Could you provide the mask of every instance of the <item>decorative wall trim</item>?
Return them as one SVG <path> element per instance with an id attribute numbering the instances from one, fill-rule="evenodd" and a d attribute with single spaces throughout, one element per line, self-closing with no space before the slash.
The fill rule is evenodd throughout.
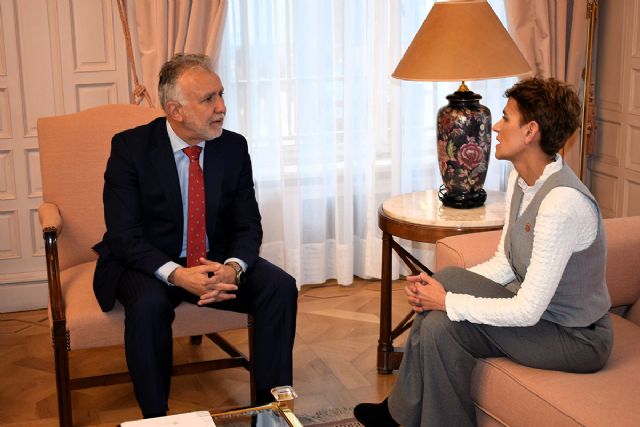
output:
<path id="1" fill-rule="evenodd" d="M 15 2 L 17 19 L 16 27 L 19 44 L 18 50 L 22 96 L 22 110 L 24 130 L 23 138 L 36 137 L 37 133 L 36 124 L 37 118 L 45 116 L 52 116 L 56 114 L 54 90 L 54 66 L 50 49 L 51 45 L 51 30 L 47 4 L 46 0 L 31 0 L 27 2 Z"/>
<path id="2" fill-rule="evenodd" d="M 13 209 L 7 210 L 0 210 L 0 235 L 5 236 L 0 242 L 0 260 L 13 259 L 22 257 L 21 256 L 19 226 L 19 220 L 17 210 Z"/>
<path id="3" fill-rule="evenodd" d="M 7 76 L 6 58 L 4 37 L 3 16 L 3 11 L 1 6 L 0 9 L 0 76 Z"/>
<path id="4" fill-rule="evenodd" d="M 598 195 L 598 203 L 604 217 L 617 217 L 617 207 L 619 202 L 618 185 L 618 177 L 598 171 L 592 170 L 591 173 L 591 189 L 593 193 Z"/>
<path id="5" fill-rule="evenodd" d="M 107 82 L 104 83 L 76 84 L 76 100 L 79 112 L 80 111 L 101 105 L 117 103 L 117 97 L 116 82 Z"/>
<path id="6" fill-rule="evenodd" d="M 612 120 L 607 120 L 601 118 L 596 121 L 598 130 L 597 136 L 597 140 L 595 157 L 597 161 L 616 166 L 620 165 L 620 144 L 622 139 L 620 122 Z"/>
<path id="7" fill-rule="evenodd" d="M 0 150 L 0 200 L 16 200 L 16 194 L 15 169 L 14 165 L 13 152 L 12 150 Z"/>
<path id="8" fill-rule="evenodd" d="M 633 114 L 640 115 L 640 67 L 633 67 L 630 71 L 630 75 L 629 82 L 630 80 L 629 103 L 629 112 Z"/>
<path id="9" fill-rule="evenodd" d="M 71 0 L 69 4 L 72 27 L 74 72 L 116 71 L 114 45 L 114 31 L 112 2 L 108 0 Z"/>
<path id="10" fill-rule="evenodd" d="M 28 183 L 28 198 L 38 198 L 42 197 L 42 183 L 40 169 L 39 149 L 35 148 L 28 148 L 24 150 L 25 168 L 27 172 Z"/>
<path id="11" fill-rule="evenodd" d="M 7 87 L 0 85 L 0 139 L 10 139 L 14 136 L 12 135 L 11 116 L 9 94 Z"/>
<path id="12" fill-rule="evenodd" d="M 31 233 L 31 248 L 33 257 L 45 257 L 45 249 L 42 229 L 39 220 L 39 213 L 37 208 L 33 208 L 35 209 L 30 209 L 29 213 Z"/>
<path id="13" fill-rule="evenodd" d="M 624 36 L 622 31 L 624 27 L 625 9 L 624 5 L 602 4 L 600 7 L 598 41 L 598 56 L 596 94 L 598 108 L 618 112 L 623 111 L 623 105 L 624 81 L 621 77 L 622 66 L 613 66 L 613 64 L 623 64 L 624 52 L 623 46 Z M 615 45 L 618 48 L 610 48 Z"/>
<path id="14" fill-rule="evenodd" d="M 624 197 L 623 216 L 633 216 L 640 215 L 640 176 L 635 179 L 630 178 L 624 181 Z"/>
<path id="15" fill-rule="evenodd" d="M 37 309 L 46 308 L 48 304 L 48 288 L 46 280 L 38 279 L 35 276 L 31 278 L 25 276 L 24 281 L 19 281 L 14 279 L 12 283 L 5 283 L 5 277 L 0 275 L 0 312 L 4 313 L 9 312 L 33 310 Z"/>

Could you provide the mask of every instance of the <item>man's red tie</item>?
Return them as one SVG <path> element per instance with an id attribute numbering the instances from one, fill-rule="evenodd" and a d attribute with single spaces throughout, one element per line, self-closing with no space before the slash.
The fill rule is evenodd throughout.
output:
<path id="1" fill-rule="evenodd" d="M 184 153 L 190 158 L 189 171 L 188 202 L 187 239 L 187 267 L 200 265 L 199 258 L 202 257 L 206 258 L 206 237 L 205 202 L 204 182 L 203 173 L 199 163 L 199 158 L 202 148 L 198 146 L 193 146 L 183 149 Z"/>

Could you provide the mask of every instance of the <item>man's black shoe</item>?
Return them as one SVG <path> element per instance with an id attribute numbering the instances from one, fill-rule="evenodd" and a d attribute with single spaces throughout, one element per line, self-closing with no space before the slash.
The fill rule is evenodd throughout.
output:
<path id="1" fill-rule="evenodd" d="M 355 406 L 353 411 L 356 419 L 366 427 L 395 427 L 400 425 L 392 418 L 388 408 L 388 399 L 385 399 L 384 401 L 378 404 L 370 403 L 362 403 Z"/>
<path id="2" fill-rule="evenodd" d="M 258 389 L 256 392 L 256 400 L 255 404 L 258 406 L 266 405 L 274 401 L 275 399 L 273 395 L 271 394 L 270 389 Z"/>

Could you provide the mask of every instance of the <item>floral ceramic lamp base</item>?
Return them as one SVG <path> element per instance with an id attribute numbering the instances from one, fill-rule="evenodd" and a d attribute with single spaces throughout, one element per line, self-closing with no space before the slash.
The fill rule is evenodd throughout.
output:
<path id="1" fill-rule="evenodd" d="M 486 192 L 482 189 L 487 173 L 491 147 L 491 114 L 489 109 L 479 103 L 481 96 L 469 90 L 463 83 L 457 91 L 447 97 L 449 104 L 438 111 L 437 122 L 437 135 L 438 157 L 443 183 L 438 196 L 445 206 L 464 209 L 482 206 L 486 199 Z"/>

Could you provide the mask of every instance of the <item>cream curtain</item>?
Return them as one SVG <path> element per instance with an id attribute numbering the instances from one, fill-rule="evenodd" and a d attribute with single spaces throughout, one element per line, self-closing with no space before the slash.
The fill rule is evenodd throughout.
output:
<path id="1" fill-rule="evenodd" d="M 128 14 L 135 61 L 140 70 L 141 84 L 146 87 L 154 104 L 158 105 L 157 87 L 159 71 L 163 63 L 177 53 L 183 52 L 208 54 L 216 65 L 219 58 L 228 0 L 130 0 L 128 6 Z"/>
<path id="2" fill-rule="evenodd" d="M 582 74 L 585 63 L 587 30 L 589 22 L 587 18 L 587 0 L 505 0 L 505 6 L 509 31 L 536 74 L 548 77 L 553 77 L 573 85 L 578 92 L 582 95 L 583 79 Z M 580 132 L 578 130 L 570 139 L 564 149 L 562 155 L 575 172 L 579 174 L 579 161 L 580 156 L 579 143 Z"/>
<path id="3" fill-rule="evenodd" d="M 381 235 L 377 222 L 377 209 L 385 199 L 398 194 L 437 188 L 442 183 L 437 162 L 436 137 L 436 111 L 447 103 L 446 96 L 458 88 L 460 82 L 446 83 L 410 82 L 391 79 L 391 74 L 431 8 L 433 0 L 405 0 L 401 1 L 355 0 L 230 0 L 219 70 L 224 85 L 227 108 L 225 127 L 245 135 L 249 142 L 264 235 L 261 255 L 293 275 L 300 284 L 317 284 L 333 278 L 340 284 L 351 284 L 354 275 L 365 278 L 380 277 Z M 497 121 L 505 103 L 503 92 L 514 83 L 515 78 L 469 82 L 469 88 L 483 96 L 482 103 L 491 109 Z M 484 188 L 504 190 L 507 163 L 492 158 Z M 432 245 L 404 242 L 404 246 L 428 265 L 432 265 Z M 490 0 L 499 17 L 504 17 L 502 0 Z"/>

